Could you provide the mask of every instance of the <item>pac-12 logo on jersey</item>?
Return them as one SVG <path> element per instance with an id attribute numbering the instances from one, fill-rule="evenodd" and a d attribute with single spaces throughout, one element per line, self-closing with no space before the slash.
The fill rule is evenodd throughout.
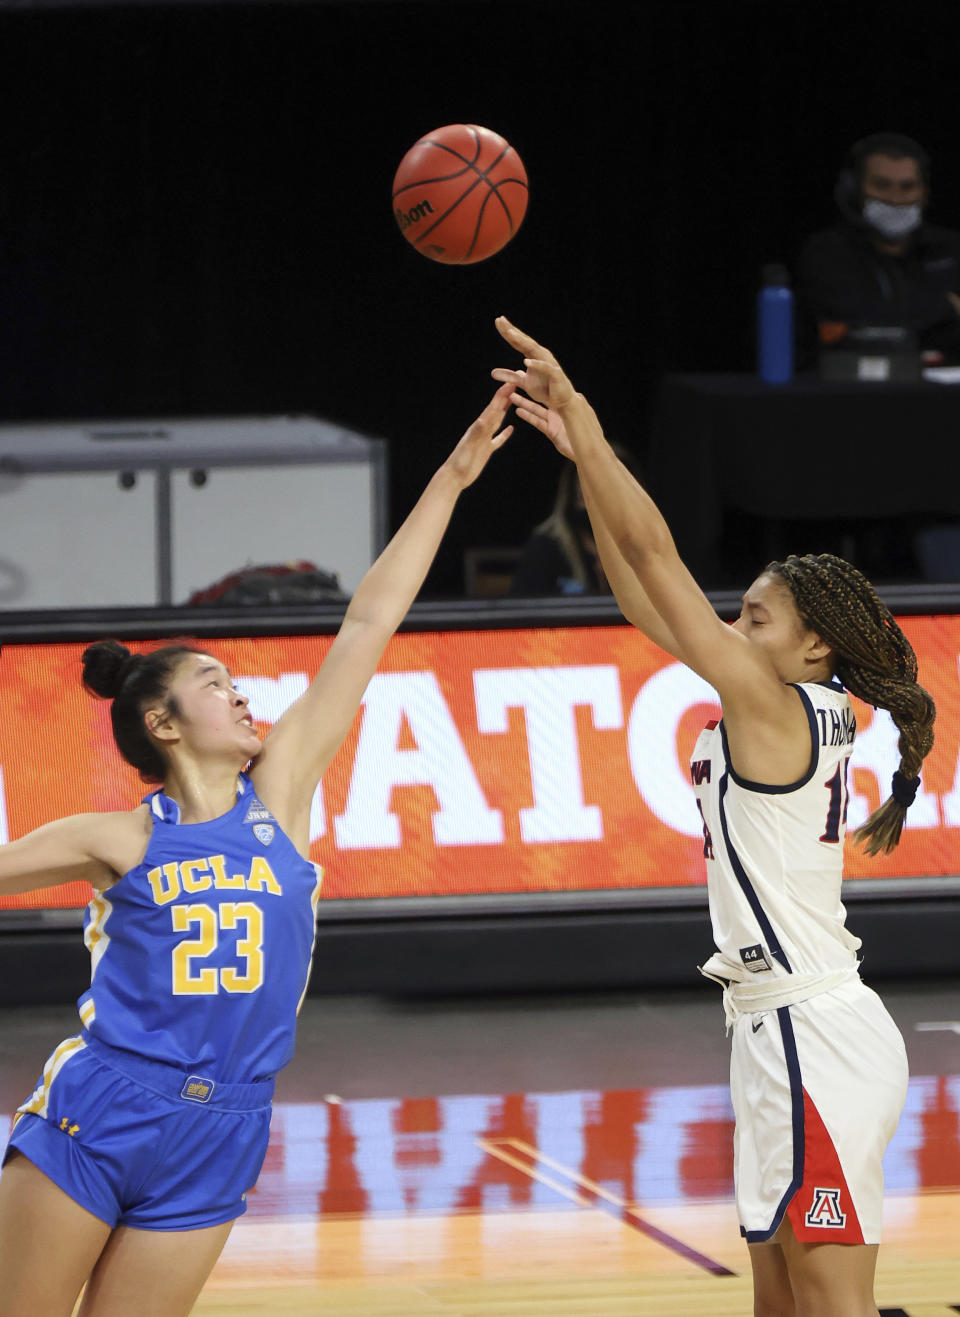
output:
<path id="1" fill-rule="evenodd" d="M 269 823 L 257 823 L 253 825 L 253 832 L 258 841 L 265 846 L 269 845 L 272 841 L 275 834 L 275 830 L 273 824 Z"/>
<path id="2" fill-rule="evenodd" d="M 805 1217 L 806 1226 L 830 1229 L 843 1229 L 846 1224 L 846 1215 L 840 1208 L 841 1189 L 816 1187 L 813 1191 L 813 1202 Z"/>

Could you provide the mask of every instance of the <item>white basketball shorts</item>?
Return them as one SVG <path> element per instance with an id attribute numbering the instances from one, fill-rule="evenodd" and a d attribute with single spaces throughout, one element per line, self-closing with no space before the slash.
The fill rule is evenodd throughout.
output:
<path id="1" fill-rule="evenodd" d="M 770 1242 L 786 1214 L 798 1239 L 805 1242 L 880 1243 L 883 1187 L 882 1159 L 905 1102 L 908 1074 L 904 1041 L 878 996 L 857 978 L 798 1004 L 741 1016 L 733 1027 L 731 1085 L 735 1119 L 735 1189 L 741 1232 L 750 1243 Z"/>

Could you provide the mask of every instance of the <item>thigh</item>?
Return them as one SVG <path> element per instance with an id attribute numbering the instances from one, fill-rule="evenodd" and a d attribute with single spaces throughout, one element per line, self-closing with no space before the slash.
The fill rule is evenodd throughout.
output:
<path id="1" fill-rule="evenodd" d="M 797 1239 L 789 1220 L 785 1220 L 776 1237 L 783 1251 L 796 1303 L 797 1317 L 877 1317 L 877 1310 L 873 1296 L 878 1244 L 810 1244 Z"/>
<path id="2" fill-rule="evenodd" d="M 184 1231 L 152 1231 L 119 1226 L 114 1230 L 90 1278 L 78 1317 L 128 1317 L 134 1313 L 139 1317 L 187 1317 L 195 1303 L 228 1238 L 233 1222 L 201 1229 Z"/>
<path id="3" fill-rule="evenodd" d="M 111 1227 L 79 1205 L 23 1155 L 13 1151 L 0 1176 L 0 1273 L 4 1282 L 0 1298 L 0 1317 L 70 1317 L 76 1298 L 110 1236 Z"/>
<path id="4" fill-rule="evenodd" d="M 754 1301 L 754 1317 L 795 1317 L 795 1305 L 784 1253 L 777 1243 L 748 1245 L 753 1277 Z"/>

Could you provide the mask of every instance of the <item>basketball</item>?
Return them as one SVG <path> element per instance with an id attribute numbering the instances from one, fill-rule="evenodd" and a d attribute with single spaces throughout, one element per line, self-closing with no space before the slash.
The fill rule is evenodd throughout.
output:
<path id="1" fill-rule="evenodd" d="M 503 137 L 481 126 L 460 124 L 443 126 L 419 139 L 402 158 L 393 182 L 392 196 L 395 219 L 406 240 L 419 252 L 434 261 L 450 264 L 471 264 L 483 261 L 502 249 L 513 237 L 524 218 L 528 195 L 527 173 L 517 153 Z"/>

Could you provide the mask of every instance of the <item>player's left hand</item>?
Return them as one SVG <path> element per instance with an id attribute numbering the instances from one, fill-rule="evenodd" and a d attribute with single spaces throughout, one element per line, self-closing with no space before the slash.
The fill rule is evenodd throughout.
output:
<path id="1" fill-rule="evenodd" d="M 466 431 L 444 464 L 446 468 L 464 489 L 477 479 L 492 454 L 503 445 L 513 432 L 513 425 L 498 429 L 508 412 L 514 387 L 512 383 L 503 383 L 484 410 Z"/>

